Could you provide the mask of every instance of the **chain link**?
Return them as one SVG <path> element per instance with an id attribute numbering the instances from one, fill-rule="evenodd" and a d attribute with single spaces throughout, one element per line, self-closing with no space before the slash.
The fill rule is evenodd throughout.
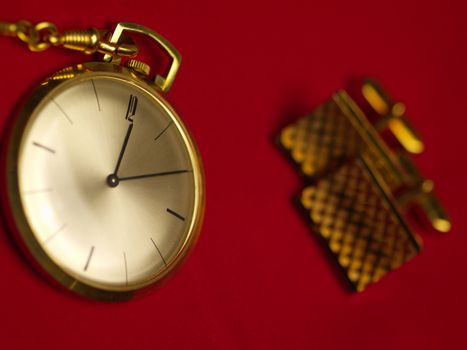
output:
<path id="1" fill-rule="evenodd" d="M 91 54 L 97 52 L 114 56 L 119 56 L 134 57 L 138 53 L 138 49 L 133 42 L 130 44 L 112 44 L 104 40 L 106 32 L 92 28 L 87 30 L 71 31 L 60 33 L 57 28 L 53 23 L 44 21 L 34 25 L 30 22 L 25 20 L 21 20 L 14 23 L 0 21 L 0 34 L 6 36 L 18 37 L 22 42 L 26 43 L 31 51 L 36 52 L 43 51 L 52 46 L 59 46 L 74 50 L 78 50 L 87 54 Z"/>

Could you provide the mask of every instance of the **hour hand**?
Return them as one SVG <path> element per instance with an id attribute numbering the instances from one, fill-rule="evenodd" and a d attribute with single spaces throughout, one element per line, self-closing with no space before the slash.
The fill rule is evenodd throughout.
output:
<path id="1" fill-rule="evenodd" d="M 133 123 L 130 123 L 125 136 L 122 147 L 120 151 L 115 169 L 113 173 L 113 175 L 117 176 L 119 168 L 129 140 L 133 127 Z"/>
<path id="2" fill-rule="evenodd" d="M 133 126 L 133 116 L 135 115 L 138 101 L 137 97 L 131 94 L 130 97 L 127 112 L 125 118 L 127 120 L 130 122 L 120 151 L 114 171 L 114 172 L 107 176 L 106 181 L 109 187 L 116 187 L 119 183 L 120 179 L 118 177 L 118 173 L 125 151 L 132 132 Z"/>
<path id="3" fill-rule="evenodd" d="M 116 176 L 118 175 L 118 171 L 126 148 L 133 128 L 133 116 L 135 115 L 138 102 L 138 98 L 134 95 L 130 95 L 130 97 L 126 114 L 125 119 L 129 121 L 130 123 L 126 133 L 120 153 L 117 162 L 113 175 Z"/>

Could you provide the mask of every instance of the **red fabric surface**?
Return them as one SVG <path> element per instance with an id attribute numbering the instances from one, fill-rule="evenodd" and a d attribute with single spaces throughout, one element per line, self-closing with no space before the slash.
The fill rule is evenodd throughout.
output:
<path id="1" fill-rule="evenodd" d="M 84 0 L 73 2 L 23 0 L 1 4 L 0 19 L 9 20 L 54 21 L 61 28 L 92 26 L 104 28 L 123 20 L 150 26 L 170 40 L 182 52 L 183 64 L 169 97 L 191 128 L 204 158 L 207 187 L 207 207 L 204 227 L 197 246 L 183 268 L 162 288 L 146 297 L 125 303 L 111 304 L 92 302 L 59 291 L 42 280 L 22 258 L 3 227 L 0 233 L 1 308 L 0 317 L 0 348 L 135 349 L 311 349 L 343 348 L 350 349 L 462 349 L 467 347 L 466 219 L 467 175 L 465 138 L 467 101 L 466 3 L 461 1 L 302 1 L 272 2 L 234 1 L 230 2 L 132 1 L 101 2 Z M 426 141 L 426 152 L 416 160 L 427 176 L 431 177 L 455 224 L 452 232 L 445 236 L 419 229 L 425 243 L 423 253 L 361 294 L 350 294 L 290 201 L 302 185 L 292 168 L 271 142 L 278 129 L 313 109 L 353 77 L 368 74 L 377 77 L 393 95 L 407 103 L 409 116 Z M 1 87 L 0 112 L 2 127 L 20 99 L 37 83 L 60 68 L 91 59 L 86 56 L 56 49 L 34 55 L 13 39 L 0 38 Z"/>

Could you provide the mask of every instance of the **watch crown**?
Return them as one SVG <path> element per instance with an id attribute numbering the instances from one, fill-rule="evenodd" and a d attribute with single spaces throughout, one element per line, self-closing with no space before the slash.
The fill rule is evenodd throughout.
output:
<path id="1" fill-rule="evenodd" d="M 145 76 L 149 76 L 150 72 L 151 69 L 149 65 L 141 61 L 131 59 L 126 62 L 126 67 L 140 74 Z"/>

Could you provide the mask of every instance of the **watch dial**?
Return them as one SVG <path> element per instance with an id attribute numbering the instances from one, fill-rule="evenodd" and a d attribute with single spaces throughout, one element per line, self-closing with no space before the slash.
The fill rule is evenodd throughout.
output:
<path id="1" fill-rule="evenodd" d="M 62 269 L 79 281 L 99 288 L 111 290 L 133 290 L 157 280 L 171 266 L 189 239 L 196 211 L 196 178 L 198 169 L 188 137 L 178 122 L 159 99 L 131 81 L 97 75 L 69 81 L 52 90 L 34 111 L 25 128 L 19 147 L 18 176 L 20 195 L 25 216 L 36 240 L 49 257 Z"/>

